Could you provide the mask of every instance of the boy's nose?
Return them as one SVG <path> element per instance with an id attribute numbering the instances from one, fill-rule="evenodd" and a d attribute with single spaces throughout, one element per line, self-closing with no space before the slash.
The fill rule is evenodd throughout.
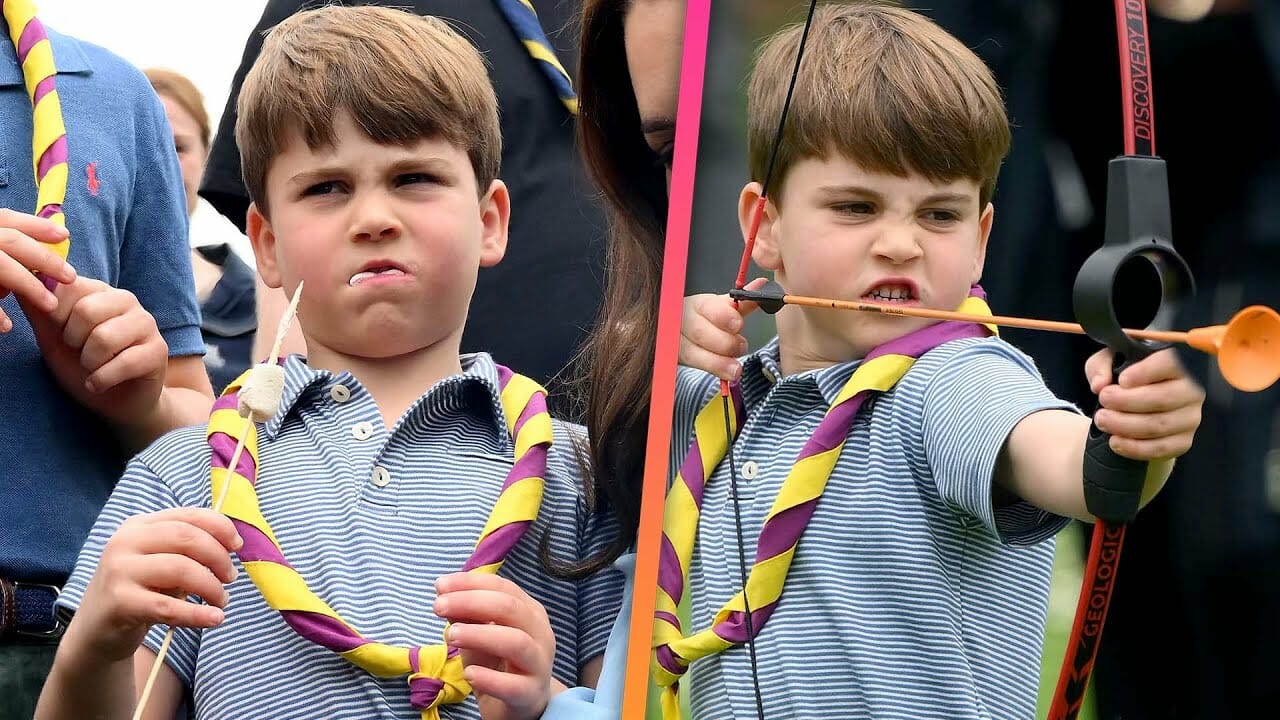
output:
<path id="1" fill-rule="evenodd" d="M 922 249 L 913 231 L 908 227 L 887 227 L 877 236 L 872 249 L 875 254 L 897 264 L 904 263 L 922 256 Z"/>
<path id="2" fill-rule="evenodd" d="M 368 241 L 393 239 L 401 235 L 402 225 L 388 204 L 375 198 L 366 198 L 362 201 L 354 204 L 351 225 L 351 238 L 356 241 Z"/>

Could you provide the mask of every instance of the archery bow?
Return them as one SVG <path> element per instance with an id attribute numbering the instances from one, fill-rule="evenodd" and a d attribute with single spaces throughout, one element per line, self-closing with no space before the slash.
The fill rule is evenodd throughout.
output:
<path id="1" fill-rule="evenodd" d="M 1153 111 L 1145 0 L 1114 0 L 1124 105 L 1124 155 L 1112 160 L 1109 169 L 1105 244 L 1082 265 L 1073 288 L 1073 306 L 1080 325 L 1004 317 L 966 317 L 956 313 L 786 295 L 775 282 L 753 292 L 742 289 L 765 199 L 765 189 L 757 202 L 732 299 L 756 301 L 768 313 L 776 313 L 785 303 L 960 321 L 992 323 L 1087 334 L 1114 352 L 1113 377 L 1151 353 L 1180 341 L 1217 356 L 1220 371 L 1232 386 L 1245 391 L 1265 390 L 1280 376 L 1280 314 L 1259 305 L 1242 310 L 1227 324 L 1182 333 L 1165 330 L 1126 330 L 1118 319 L 1118 309 L 1130 316 L 1143 299 L 1132 287 L 1138 278 L 1159 280 L 1159 303 L 1147 327 L 1168 327 L 1182 302 L 1194 294 L 1194 277 L 1171 243 L 1169 203 L 1165 162 L 1155 156 Z M 1086 505 L 1097 521 L 1063 668 L 1048 716 L 1049 720 L 1073 720 L 1081 708 L 1110 599 L 1127 522 L 1136 515 L 1148 464 L 1119 456 L 1109 446 L 1109 437 L 1093 424 L 1090 429 L 1083 465 Z M 764 187 L 772 171 L 786 115 L 785 104 Z M 732 438 L 728 415 L 729 383 L 721 382 L 727 435 Z M 802 36 L 795 69 L 797 75 L 805 41 Z M 743 554 L 740 528 L 738 553 Z"/>

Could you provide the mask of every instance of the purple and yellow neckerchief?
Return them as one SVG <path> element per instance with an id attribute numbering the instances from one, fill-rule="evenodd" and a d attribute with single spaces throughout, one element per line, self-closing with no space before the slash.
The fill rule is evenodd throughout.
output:
<path id="1" fill-rule="evenodd" d="M 68 150 L 65 126 L 55 82 L 56 70 L 50 41 L 43 25 L 36 17 L 35 6 L 30 0 L 0 0 L 0 11 L 6 23 L 21 66 L 27 91 L 33 107 L 33 133 L 32 140 L 34 175 L 37 186 L 36 215 L 65 227 L 63 208 L 68 181 Z M 64 260 L 68 257 L 70 240 L 66 239 L 50 244 L 50 248 Z M 50 287 L 57 282 L 44 277 L 45 285 Z"/>
<path id="2" fill-rule="evenodd" d="M 238 391 L 248 376 L 248 371 L 227 387 L 215 404 L 208 424 L 207 439 L 212 452 L 211 477 L 213 497 L 219 497 L 230 479 L 221 511 L 231 519 L 245 544 L 237 553 L 245 570 L 265 599 L 299 635 L 336 653 L 377 677 L 408 676 L 412 704 L 425 720 L 439 719 L 439 705 L 461 703 L 471 694 L 458 650 L 444 644 L 410 647 L 391 646 L 364 637 L 308 588 L 301 574 L 289 564 L 266 519 L 261 514 L 254 486 L 258 478 L 259 454 L 256 431 L 248 435 L 235 473 L 227 467 L 246 424 L 237 411 Z M 495 574 L 537 516 L 541 503 L 549 449 L 553 435 L 551 419 L 547 411 L 545 391 L 534 381 L 498 365 L 501 402 L 514 445 L 515 460 L 487 522 L 462 570 Z"/>
<path id="3" fill-rule="evenodd" d="M 837 461 L 859 409 L 875 394 L 890 391 L 923 353 L 952 340 L 997 334 L 996 326 L 944 321 L 902 336 L 873 349 L 848 380 L 801 451 L 767 515 L 758 538 L 755 559 L 746 583 L 746 597 L 739 591 L 714 617 L 711 627 L 687 637 L 683 633 L 678 612 L 688 579 L 706 481 L 729 451 L 732 440 L 726 433 L 723 403 L 730 401 L 717 394 L 695 417 L 695 438 L 666 497 L 653 640 L 652 675 L 661 689 L 661 707 L 663 720 L 679 720 L 678 682 L 692 662 L 748 641 L 744 599 L 750 602 L 752 630 L 757 637 L 780 601 L 786 577 L 799 541 Z M 739 385 L 731 386 L 730 426 L 733 440 L 742 426 L 745 410 Z M 974 286 L 959 312 L 991 315 L 980 287 Z"/>

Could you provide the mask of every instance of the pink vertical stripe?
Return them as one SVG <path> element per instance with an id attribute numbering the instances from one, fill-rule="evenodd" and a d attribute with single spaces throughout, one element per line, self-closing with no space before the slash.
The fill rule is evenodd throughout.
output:
<path id="1" fill-rule="evenodd" d="M 674 398 L 676 363 L 685 280 L 710 14 L 710 0 L 688 0 L 686 10 L 675 148 L 660 295 L 640 521 L 637 539 L 637 557 L 622 714 L 623 720 L 643 720 L 645 716 L 653 617 L 656 603 L 658 555 L 661 534 Z"/>

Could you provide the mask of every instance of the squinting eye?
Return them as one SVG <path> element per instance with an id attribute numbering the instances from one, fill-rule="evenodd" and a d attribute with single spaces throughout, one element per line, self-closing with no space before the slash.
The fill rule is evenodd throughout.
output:
<path id="1" fill-rule="evenodd" d="M 873 204 L 866 202 L 850 202 L 836 204 L 831 207 L 838 213 L 854 215 L 871 214 L 875 212 L 875 208 Z"/>
<path id="2" fill-rule="evenodd" d="M 931 210 L 925 212 L 925 218 L 931 222 L 938 223 L 951 223 L 959 220 L 959 215 L 953 211 L 945 210 Z"/>
<path id="3" fill-rule="evenodd" d="M 427 173 L 407 173 L 396 176 L 396 186 L 425 183 L 439 183 L 439 178 Z"/>
<path id="4" fill-rule="evenodd" d="M 304 197 L 305 196 L 331 194 L 337 190 L 339 185 L 336 181 L 328 181 L 308 186 L 303 192 Z"/>

